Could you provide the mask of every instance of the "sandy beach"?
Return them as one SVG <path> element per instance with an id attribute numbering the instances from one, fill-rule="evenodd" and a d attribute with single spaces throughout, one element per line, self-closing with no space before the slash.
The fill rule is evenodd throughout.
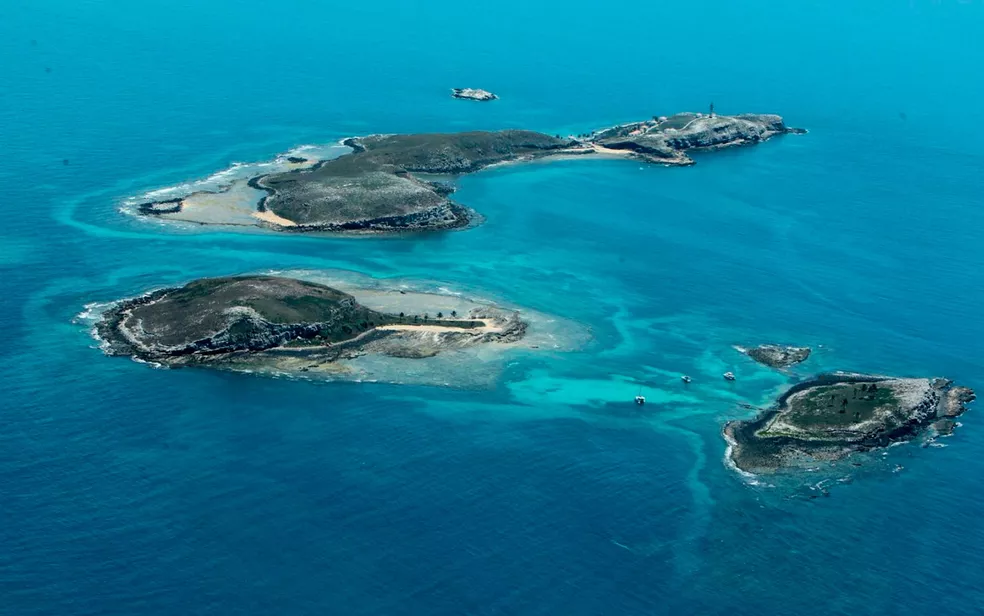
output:
<path id="1" fill-rule="evenodd" d="M 504 331 L 502 327 L 491 323 L 489 319 L 468 319 L 461 322 L 477 321 L 484 324 L 480 327 L 465 328 L 446 325 L 426 324 L 419 325 L 411 324 L 395 324 L 379 326 L 375 328 L 376 330 L 395 331 L 420 331 L 440 333 L 448 332 L 465 333 L 476 335 L 487 333 L 496 333 Z"/>
<path id="2" fill-rule="evenodd" d="M 266 223 L 281 227 L 296 227 L 297 223 L 288 219 L 281 217 L 269 210 L 265 210 L 263 211 L 256 211 L 251 214 L 252 217 Z"/>

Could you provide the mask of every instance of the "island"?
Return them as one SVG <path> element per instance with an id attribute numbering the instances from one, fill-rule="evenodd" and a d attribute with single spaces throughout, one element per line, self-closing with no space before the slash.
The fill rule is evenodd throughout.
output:
<path id="1" fill-rule="evenodd" d="M 425 175 L 454 175 L 472 172 L 502 162 L 548 156 L 573 147 L 569 141 L 530 131 L 506 130 L 497 132 L 409 135 L 383 135 L 346 139 L 343 143 L 352 148 L 353 153 L 325 162 L 306 172 L 289 172 L 259 177 L 252 181 L 253 186 L 269 192 L 258 204 L 258 217 L 276 228 L 289 230 L 354 231 L 394 231 L 450 229 L 468 225 L 471 219 L 469 210 L 448 198 L 455 188 L 447 182 L 428 180 Z"/>
<path id="2" fill-rule="evenodd" d="M 713 150 L 758 143 L 780 134 L 805 134 L 805 129 L 786 127 L 782 116 L 771 114 L 745 114 L 730 116 L 696 113 L 683 113 L 668 117 L 656 117 L 649 120 L 620 125 L 594 132 L 586 136 L 586 143 L 597 150 L 633 153 L 642 160 L 667 165 L 690 165 L 695 163 L 687 152 Z"/>
<path id="3" fill-rule="evenodd" d="M 136 298 L 119 301 L 103 313 L 94 329 L 107 355 L 127 356 L 162 366 L 205 365 L 219 367 L 253 367 L 276 366 L 280 369 L 304 372 L 370 353 L 405 359 L 432 357 L 445 351 L 491 343 L 510 344 L 524 338 L 528 325 L 516 312 L 488 306 L 474 309 L 460 319 L 457 314 L 391 314 L 374 310 L 359 303 L 353 295 L 319 283 L 267 274 L 199 279 L 180 287 L 161 289 Z"/>
<path id="4" fill-rule="evenodd" d="M 967 404 L 975 399 L 974 391 L 942 378 L 897 378 L 850 373 L 832 373 L 795 385 L 781 395 L 774 406 L 753 419 L 728 422 L 722 431 L 728 444 L 727 458 L 741 471 L 757 474 L 800 468 L 822 462 L 838 460 L 853 453 L 871 450 L 910 440 L 924 433 L 950 433 L 956 424 L 952 419 L 964 413 Z"/>
<path id="5" fill-rule="evenodd" d="M 262 173 L 230 184 L 217 191 L 200 191 L 181 197 L 145 201 L 135 206 L 134 212 L 162 219 L 197 223 L 255 226 L 286 232 L 375 233 L 412 232 L 455 229 L 469 226 L 478 219 L 476 213 L 451 198 L 455 186 L 447 180 L 504 163 L 545 159 L 622 157 L 668 166 L 693 164 L 692 152 L 759 143 L 777 135 L 804 131 L 787 127 L 779 115 L 749 114 L 732 116 L 686 113 L 611 127 L 589 133 L 564 137 L 526 130 L 476 131 L 457 133 L 374 135 L 342 140 L 351 152 L 324 161 L 290 156 L 276 172 Z"/>
<path id="6" fill-rule="evenodd" d="M 490 101 L 498 99 L 498 96 L 493 93 L 483 89 L 467 88 L 452 88 L 452 98 L 480 101 Z"/>
<path id="7" fill-rule="evenodd" d="M 801 347 L 771 344 L 765 344 L 750 348 L 736 346 L 735 349 L 759 363 L 775 369 L 783 370 L 802 362 L 809 358 L 812 350 L 808 347 Z"/>

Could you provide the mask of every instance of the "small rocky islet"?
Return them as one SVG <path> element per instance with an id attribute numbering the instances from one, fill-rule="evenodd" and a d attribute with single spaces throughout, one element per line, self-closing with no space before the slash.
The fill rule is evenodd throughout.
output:
<path id="1" fill-rule="evenodd" d="M 741 471 L 757 474 L 801 468 L 821 462 L 836 461 L 853 453 L 882 448 L 923 435 L 943 435 L 951 433 L 956 424 L 954 419 L 964 413 L 967 405 L 976 398 L 973 391 L 942 378 L 897 378 L 848 373 L 834 373 L 820 376 L 793 386 L 780 396 L 774 406 L 753 419 L 733 421 L 725 425 L 723 433 L 728 445 L 728 458 Z"/>
<path id="2" fill-rule="evenodd" d="M 477 131 L 457 133 L 374 135 L 343 140 L 352 152 L 329 160 L 311 161 L 298 157 L 290 170 L 252 177 L 249 186 L 267 194 L 258 199 L 251 217 L 253 224 L 280 231 L 302 232 L 365 233 L 407 232 L 454 229 L 468 226 L 476 217 L 473 211 L 451 199 L 454 186 L 433 176 L 454 177 L 504 163 L 558 157 L 626 157 L 663 165 L 689 165 L 695 163 L 688 153 L 758 143 L 780 134 L 806 132 L 787 127 L 781 116 L 765 114 L 722 115 L 686 113 L 611 127 L 578 136 L 561 137 L 528 130 Z M 183 210 L 188 197 L 138 203 L 136 212 L 165 219 L 182 220 Z M 221 211 L 217 216 L 201 224 L 224 224 Z"/>
<path id="3" fill-rule="evenodd" d="M 483 89 L 473 88 L 452 88 L 451 93 L 452 98 L 483 102 L 497 100 L 498 96 L 491 92 Z"/>
<path id="4" fill-rule="evenodd" d="M 785 370 L 808 359 L 812 351 L 809 347 L 802 347 L 773 344 L 763 344 L 749 348 L 738 346 L 734 348 L 760 364 L 779 370 Z"/>
<path id="5" fill-rule="evenodd" d="M 293 356 L 318 366 L 371 353 L 401 358 L 431 357 L 441 352 L 480 344 L 517 342 L 524 336 L 527 325 L 517 312 L 488 307 L 463 316 L 388 314 L 365 307 L 349 294 L 322 284 L 281 276 L 251 275 L 195 280 L 181 287 L 161 289 L 136 298 L 120 301 L 104 312 L 95 329 L 107 354 L 130 357 L 166 366 L 206 365 L 218 367 L 270 364 Z"/>

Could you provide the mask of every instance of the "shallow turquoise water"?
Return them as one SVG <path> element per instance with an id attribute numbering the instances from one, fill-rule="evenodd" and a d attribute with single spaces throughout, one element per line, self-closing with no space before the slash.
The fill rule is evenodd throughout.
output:
<path id="1" fill-rule="evenodd" d="M 637 613 L 976 614 L 984 603 L 980 585 L 984 528 L 979 512 L 984 435 L 974 409 L 946 448 L 896 447 L 817 501 L 800 500 L 812 477 L 773 487 L 749 484 L 723 466 L 722 422 L 745 413 L 736 403 L 763 403 L 789 381 L 744 360 L 730 345 L 771 340 L 824 346 L 796 375 L 834 368 L 949 377 L 980 389 L 984 260 L 980 246 L 983 113 L 979 107 L 984 7 L 978 3 L 745 3 L 515 4 L 336 7 L 283 1 L 274 10 L 261 3 L 62 2 L 12 2 L 0 24 L 0 169 L 5 217 L 0 234 L 0 325 L 7 341 L 0 350 L 0 614 L 340 613 L 349 614 Z M 165 371 L 102 355 L 75 316 L 87 305 L 202 276 L 272 269 L 340 269 L 381 278 L 407 278 L 502 299 L 581 323 L 593 338 L 580 352 L 515 356 L 490 388 L 462 389 L 372 384 L 317 384 L 188 370 Z M 618 161 L 575 161 L 501 168 L 462 179 L 458 198 L 488 217 L 477 229 L 413 239 L 331 239 L 168 229 L 121 216 L 117 205 L 135 193 L 206 176 L 236 161 L 260 161 L 293 147 L 361 133 L 519 126 L 564 133 L 706 105 L 712 98 L 721 112 L 775 111 L 812 133 L 746 149 L 702 155 L 694 168 L 665 169 Z M 490 106 L 448 99 L 447 87 L 485 86 L 503 97 Z M 643 411 L 630 404 L 639 381 L 651 402 Z M 725 369 L 740 375 L 732 386 L 718 378 Z M 680 372 L 696 378 L 686 391 L 677 383 Z"/>

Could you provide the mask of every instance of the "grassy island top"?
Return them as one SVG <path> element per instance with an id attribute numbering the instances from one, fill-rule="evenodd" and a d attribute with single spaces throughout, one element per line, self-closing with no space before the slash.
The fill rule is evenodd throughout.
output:
<path id="1" fill-rule="evenodd" d="M 817 441 L 839 441 L 864 439 L 876 432 L 892 431 L 911 423 L 914 419 L 934 410 L 942 392 L 929 379 L 909 378 L 895 378 L 859 380 L 848 378 L 841 381 L 819 382 L 801 389 L 794 388 L 784 395 L 773 415 L 757 432 L 758 437 L 792 437 Z"/>
<path id="2" fill-rule="evenodd" d="M 342 304 L 355 305 L 355 299 L 350 295 L 329 287 L 301 280 L 283 278 L 272 276 L 236 276 L 201 279 L 190 282 L 182 287 L 171 290 L 161 299 L 153 304 L 155 311 L 144 310 L 143 313 L 158 314 L 168 313 L 174 316 L 206 321 L 223 310 L 235 306 L 247 306 L 253 308 L 265 319 L 277 323 L 316 322 L 323 319 Z M 139 309 L 135 313 L 142 314 Z"/>
<path id="3" fill-rule="evenodd" d="M 792 425 L 804 430 L 855 429 L 860 425 L 873 419 L 881 412 L 889 412 L 899 408 L 899 400 L 890 383 L 883 383 L 880 388 L 877 383 L 871 383 L 845 383 L 816 387 L 791 396 L 786 403 L 786 409 L 782 414 L 783 423 Z"/>
<path id="4" fill-rule="evenodd" d="M 275 324 L 320 323 L 326 322 L 337 323 L 340 329 L 334 337 L 342 333 L 342 326 L 352 326 L 353 331 L 360 322 L 382 322 L 386 316 L 359 305 L 353 296 L 326 286 L 299 280 L 267 276 L 243 276 L 195 280 L 182 287 L 161 291 L 158 298 L 132 308 L 127 324 L 139 324 L 139 332 L 159 344 L 170 346 L 185 344 L 212 336 L 226 328 L 238 316 L 250 316 Z"/>

